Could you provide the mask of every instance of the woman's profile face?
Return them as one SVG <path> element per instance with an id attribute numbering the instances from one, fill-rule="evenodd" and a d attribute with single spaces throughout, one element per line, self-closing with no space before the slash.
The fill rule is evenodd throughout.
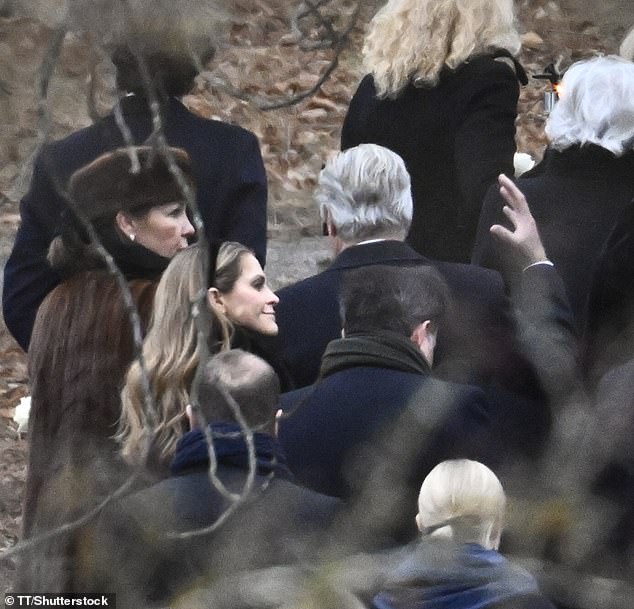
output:
<path id="1" fill-rule="evenodd" d="M 241 273 L 230 292 L 216 295 L 216 303 L 221 305 L 229 319 L 236 324 L 266 335 L 276 335 L 278 331 L 274 309 L 279 300 L 267 284 L 266 277 L 257 259 L 251 254 L 244 254 L 240 257 Z"/>
<path id="2" fill-rule="evenodd" d="M 194 234 L 195 230 L 188 218 L 186 212 L 186 206 L 184 202 L 175 202 L 153 207 L 145 214 L 139 218 L 130 219 L 133 232 L 128 235 L 129 237 L 133 234 L 135 241 L 157 254 L 170 259 L 179 251 L 187 247 L 190 239 Z"/>

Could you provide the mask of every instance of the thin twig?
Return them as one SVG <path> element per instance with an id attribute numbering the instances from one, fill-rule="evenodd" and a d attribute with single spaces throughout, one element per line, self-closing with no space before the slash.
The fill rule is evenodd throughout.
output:
<path id="1" fill-rule="evenodd" d="M 213 87 L 235 98 L 251 103 L 264 112 L 294 105 L 315 94 L 328 79 L 338 66 L 340 55 L 347 43 L 350 34 L 357 22 L 361 7 L 361 3 L 357 2 L 347 25 L 341 33 L 337 34 L 334 46 L 334 56 L 327 67 L 314 85 L 308 89 L 292 96 L 273 99 L 247 93 L 240 89 L 233 87 L 227 80 L 221 79 L 209 72 L 203 71 L 200 75 Z"/>

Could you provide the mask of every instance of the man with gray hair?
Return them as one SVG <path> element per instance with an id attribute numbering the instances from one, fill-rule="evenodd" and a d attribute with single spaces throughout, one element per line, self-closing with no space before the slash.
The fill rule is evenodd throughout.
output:
<path id="1" fill-rule="evenodd" d="M 317 380 L 321 357 L 330 341 L 339 337 L 341 332 L 338 301 L 342 276 L 346 270 L 382 265 L 397 267 L 422 266 L 435 268 L 448 284 L 453 312 L 438 340 L 435 374 L 448 380 L 487 386 L 492 380 L 510 390 L 524 392 L 527 386 L 533 387 L 531 373 L 515 345 L 513 324 L 501 277 L 497 272 L 462 264 L 432 261 L 420 255 L 404 242 L 412 217 L 412 200 L 409 175 L 401 158 L 387 148 L 372 144 L 362 144 L 340 153 L 326 164 L 319 177 L 315 197 L 336 257 L 331 266 L 321 273 L 280 290 L 276 314 L 283 357 L 297 387 L 307 386 Z"/>

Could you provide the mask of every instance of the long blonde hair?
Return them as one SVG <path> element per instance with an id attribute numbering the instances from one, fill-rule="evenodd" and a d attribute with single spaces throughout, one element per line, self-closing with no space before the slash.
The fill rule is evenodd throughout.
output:
<path id="1" fill-rule="evenodd" d="M 363 51 L 365 69 L 373 75 L 379 97 L 395 97 L 411 81 L 418 85 L 434 86 L 438 81 L 440 71 L 444 67 L 455 69 L 471 56 L 485 53 L 494 49 L 504 49 L 515 55 L 520 51 L 520 36 L 516 30 L 512 0 L 390 0 L 371 20 L 364 44 Z"/>
<path id="2" fill-rule="evenodd" d="M 185 430 L 183 419 L 193 378 L 201 356 L 201 346 L 198 340 L 198 327 L 193 313 L 193 307 L 201 305 L 203 292 L 205 304 L 207 283 L 204 273 L 203 257 L 205 250 L 195 245 L 176 254 L 163 274 L 156 291 L 150 328 L 143 344 L 143 353 L 153 401 L 158 417 L 158 425 L 153 430 L 144 403 L 144 394 L 139 363 L 135 361 L 128 370 L 125 385 L 122 391 L 122 411 L 117 437 L 121 444 L 123 457 L 131 463 L 139 463 L 143 456 L 148 434 L 153 435 L 153 447 L 160 462 L 166 462 L 173 454 L 178 440 Z M 211 323 L 208 345 L 211 353 L 229 348 L 231 325 L 222 313 L 210 307 Z"/>

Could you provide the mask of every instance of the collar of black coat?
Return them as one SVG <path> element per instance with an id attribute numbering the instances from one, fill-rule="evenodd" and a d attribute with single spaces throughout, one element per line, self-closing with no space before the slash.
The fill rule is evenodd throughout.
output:
<path id="1" fill-rule="evenodd" d="M 558 175 L 600 175 L 605 180 L 609 178 L 618 178 L 626 180 L 631 180 L 634 170 L 634 151 L 629 151 L 618 157 L 608 150 L 595 144 L 587 144 L 583 145 L 573 145 L 563 150 L 549 149 L 544 158 L 546 162 L 546 170 Z"/>
<path id="2" fill-rule="evenodd" d="M 319 377 L 323 378 L 349 368 L 364 366 L 392 369 L 416 374 L 427 375 L 431 372 L 429 365 L 418 348 L 410 339 L 388 331 L 383 331 L 370 334 L 353 334 L 344 338 L 331 341 L 328 345 L 322 359 Z"/>
<path id="3" fill-rule="evenodd" d="M 336 270 L 353 268 L 375 264 L 390 264 L 417 265 L 423 263 L 432 263 L 419 254 L 403 241 L 393 240 L 385 240 L 351 246 L 343 250 L 337 257 L 328 270 Z"/>
<path id="4" fill-rule="evenodd" d="M 150 102 L 145 96 L 136 94 L 130 94 L 123 97 L 117 102 L 124 116 L 139 114 L 150 114 Z M 159 107 L 163 113 L 167 109 L 173 111 L 177 109 L 186 109 L 183 103 L 176 97 L 171 96 L 167 98 L 159 101 Z"/>

